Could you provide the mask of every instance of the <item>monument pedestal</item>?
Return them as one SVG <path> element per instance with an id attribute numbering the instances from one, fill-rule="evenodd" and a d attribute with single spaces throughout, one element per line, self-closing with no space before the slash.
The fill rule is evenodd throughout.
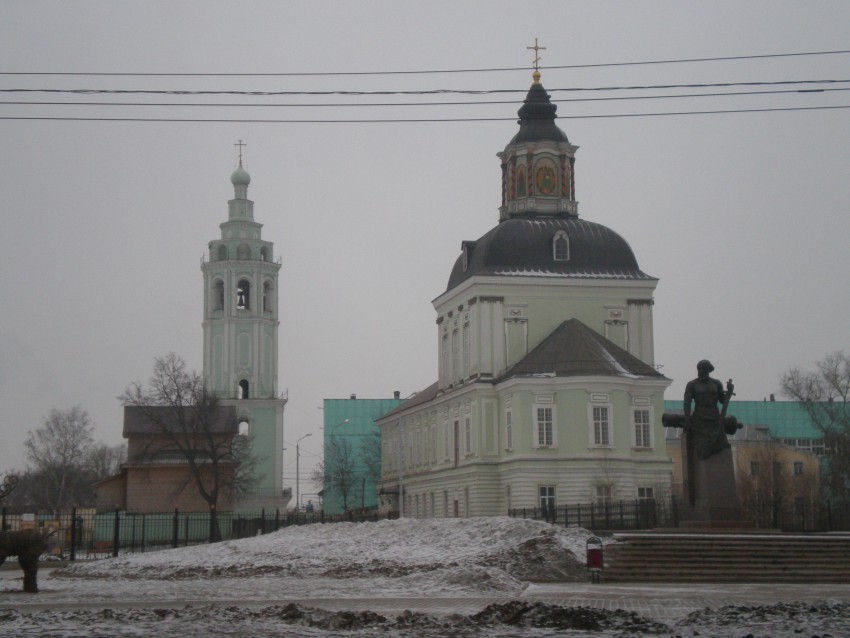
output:
<path id="1" fill-rule="evenodd" d="M 681 525 L 685 527 L 726 528 L 750 527 L 750 523 L 743 521 L 743 514 L 736 488 L 731 448 L 726 448 L 704 460 L 697 459 L 694 455 L 689 433 L 684 430 L 682 450 L 684 493 L 685 502 L 679 514 Z"/>

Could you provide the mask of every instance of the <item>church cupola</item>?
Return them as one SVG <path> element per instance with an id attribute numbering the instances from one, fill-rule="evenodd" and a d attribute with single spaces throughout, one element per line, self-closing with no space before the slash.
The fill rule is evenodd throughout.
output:
<path id="1" fill-rule="evenodd" d="M 579 147 L 570 144 L 567 136 L 555 123 L 557 107 L 552 101 L 540 82 L 540 73 L 536 66 L 540 57 L 536 57 L 532 84 L 522 106 L 518 111 L 520 130 L 500 154 L 502 170 L 502 203 L 500 207 L 500 222 L 514 217 L 543 216 L 577 217 L 577 203 L 575 199 L 575 152 Z"/>

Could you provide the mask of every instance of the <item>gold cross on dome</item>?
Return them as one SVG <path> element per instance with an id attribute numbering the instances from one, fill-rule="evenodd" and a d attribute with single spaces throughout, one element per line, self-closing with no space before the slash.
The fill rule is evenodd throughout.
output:
<path id="1" fill-rule="evenodd" d="M 234 146 L 238 146 L 238 153 L 240 166 L 241 166 L 243 157 L 243 154 L 242 149 L 248 145 L 242 142 L 241 138 Z"/>
<path id="2" fill-rule="evenodd" d="M 529 50 L 533 50 L 534 52 L 533 66 L 535 71 L 539 71 L 539 62 L 542 60 L 538 52 L 542 50 L 546 50 L 546 47 L 542 47 L 538 45 L 538 40 L 539 39 L 535 38 L 534 46 L 525 47 Z"/>

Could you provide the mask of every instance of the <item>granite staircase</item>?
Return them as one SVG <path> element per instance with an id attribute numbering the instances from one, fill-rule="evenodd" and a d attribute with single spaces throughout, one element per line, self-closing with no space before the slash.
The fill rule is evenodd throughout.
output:
<path id="1" fill-rule="evenodd" d="M 850 534 L 798 534 L 742 532 L 723 533 L 710 531 L 666 532 L 614 533 L 614 542 L 605 546 L 604 559 L 605 569 L 601 576 L 602 582 L 618 583 L 850 583 Z"/>

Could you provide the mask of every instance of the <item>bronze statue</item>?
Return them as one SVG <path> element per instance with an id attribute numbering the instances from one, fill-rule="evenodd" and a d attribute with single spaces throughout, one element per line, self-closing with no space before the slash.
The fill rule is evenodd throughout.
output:
<path id="1" fill-rule="evenodd" d="M 732 434 L 737 428 L 737 423 L 726 425 L 726 408 L 735 388 L 729 379 L 725 392 L 721 382 L 711 377 L 710 373 L 714 371 L 714 367 L 709 361 L 704 359 L 697 364 L 698 377 L 687 384 L 684 395 L 684 411 L 685 419 L 684 426 L 692 438 L 696 459 L 704 460 L 730 446 L 726 436 L 730 429 Z M 694 408 L 692 413 L 691 407 L 693 403 Z"/>

